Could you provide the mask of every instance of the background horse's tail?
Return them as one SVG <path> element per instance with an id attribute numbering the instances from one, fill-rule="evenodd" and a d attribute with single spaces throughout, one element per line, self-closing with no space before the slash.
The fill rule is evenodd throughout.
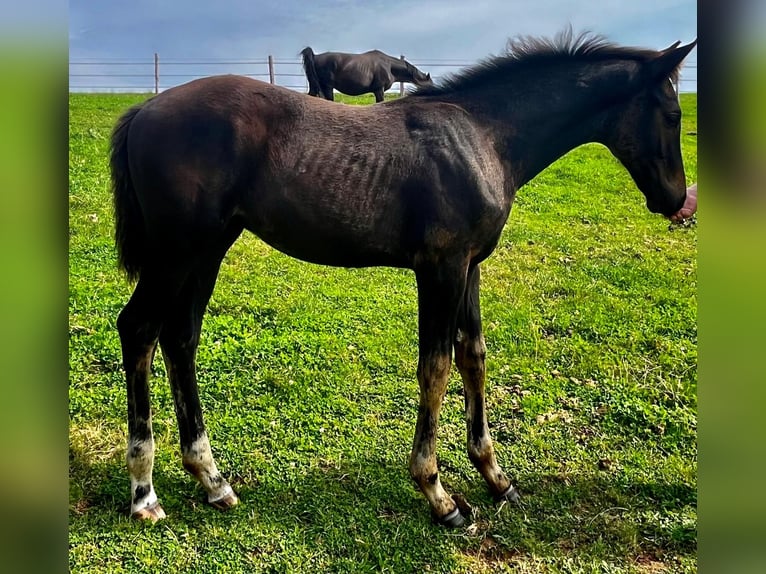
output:
<path id="1" fill-rule="evenodd" d="M 143 216 L 135 192 L 130 174 L 128 162 L 127 141 L 130 124 L 144 104 L 138 104 L 124 113 L 115 126 L 111 139 L 111 153 L 110 160 L 113 191 L 113 202 L 115 218 L 115 239 L 118 252 L 119 267 L 124 270 L 129 280 L 134 281 L 138 279 L 140 274 L 146 246 Z"/>
<path id="2" fill-rule="evenodd" d="M 306 47 L 301 52 L 303 59 L 304 70 L 309 83 L 309 95 L 321 97 L 322 93 L 318 75 L 316 71 L 314 59 L 314 53 L 311 47 Z"/>

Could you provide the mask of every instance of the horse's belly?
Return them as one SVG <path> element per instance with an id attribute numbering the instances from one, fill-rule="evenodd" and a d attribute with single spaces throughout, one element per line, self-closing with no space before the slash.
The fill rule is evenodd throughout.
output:
<path id="1" fill-rule="evenodd" d="M 373 92 L 379 89 L 383 89 L 384 91 L 390 87 L 390 84 L 386 86 L 385 82 L 379 81 L 373 78 L 365 82 L 346 81 L 336 82 L 334 86 L 337 90 L 345 94 L 355 96 Z"/>
<path id="2" fill-rule="evenodd" d="M 356 267 L 387 265 L 392 266 L 407 266 L 407 260 L 400 248 L 396 231 L 365 215 L 350 209 L 341 209 L 335 206 L 332 210 L 323 205 L 297 204 L 281 196 L 259 201 L 256 206 L 240 214 L 245 222 L 245 227 L 273 247 L 291 256 L 302 260 L 325 265 Z"/>

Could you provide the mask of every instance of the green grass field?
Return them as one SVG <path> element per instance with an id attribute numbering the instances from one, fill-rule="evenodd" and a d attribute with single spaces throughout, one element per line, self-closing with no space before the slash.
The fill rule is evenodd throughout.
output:
<path id="1" fill-rule="evenodd" d="M 488 354 L 488 416 L 499 460 L 524 495 L 522 506 L 494 506 L 465 452 L 462 387 L 455 368 L 442 413 L 438 451 L 444 487 L 467 498 L 475 510 L 472 525 L 452 532 L 431 524 L 427 501 L 413 488 L 407 468 L 418 403 L 415 281 L 412 272 L 385 268 L 354 270 L 323 267 L 293 260 L 245 233 L 228 253 L 205 319 L 198 361 L 201 398 L 217 464 L 241 496 L 241 505 L 225 514 L 206 506 L 203 490 L 182 469 L 171 394 L 160 357 L 155 360 L 152 386 L 156 442 L 155 487 L 169 518 L 154 525 L 129 520 L 129 480 L 125 466 L 126 400 L 115 319 L 132 291 L 116 268 L 107 151 L 111 128 L 120 113 L 145 95 L 70 95 L 69 282 L 69 566 L 71 572 L 450 572 L 696 572 L 697 226 L 673 228 L 645 209 L 643 197 L 621 165 L 600 145 L 586 145 L 563 157 L 521 190 L 497 250 L 483 265 L 482 306 Z M 688 183 L 697 179 L 697 95 L 684 93 L 682 141 Z"/>

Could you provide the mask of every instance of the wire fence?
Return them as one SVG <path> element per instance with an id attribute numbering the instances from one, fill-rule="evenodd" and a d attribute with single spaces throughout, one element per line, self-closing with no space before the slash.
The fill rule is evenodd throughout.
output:
<path id="1" fill-rule="evenodd" d="M 295 90 L 308 91 L 308 85 L 300 59 L 276 59 L 270 55 L 265 58 L 241 59 L 189 59 L 171 58 L 162 61 L 157 53 L 152 58 L 118 59 L 98 59 L 78 58 L 69 61 L 69 92 L 158 93 L 165 89 L 203 77 L 222 74 L 237 74 L 265 81 Z M 445 59 L 429 59 L 417 60 L 407 59 L 414 65 L 425 72 L 429 72 L 435 81 L 446 75 L 477 63 L 473 60 Z M 677 88 L 678 92 L 697 92 L 696 61 L 684 65 Z M 404 86 L 395 84 L 390 91 L 403 92 Z"/>

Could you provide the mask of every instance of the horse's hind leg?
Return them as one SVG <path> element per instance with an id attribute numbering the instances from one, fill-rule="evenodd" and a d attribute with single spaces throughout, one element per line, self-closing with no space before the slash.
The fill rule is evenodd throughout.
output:
<path id="1" fill-rule="evenodd" d="M 436 453 L 436 439 L 439 415 L 447 386 L 452 358 L 452 341 L 454 336 L 456 315 L 465 284 L 465 267 L 459 262 L 450 266 L 429 266 L 416 269 L 419 305 L 419 358 L 417 374 L 420 391 L 420 401 L 416 429 L 409 466 L 411 476 L 429 502 L 434 517 L 439 523 L 452 527 L 460 526 L 465 521 L 456 504 L 442 486 L 439 478 Z"/>
<path id="2" fill-rule="evenodd" d="M 182 459 L 185 469 L 197 479 L 206 491 L 209 503 L 221 509 L 232 507 L 238 503 L 238 498 L 229 484 L 220 474 L 213 457 L 205 427 L 198 393 L 195 360 L 200 337 L 203 316 L 214 287 L 223 255 L 241 230 L 234 230 L 213 252 L 208 252 L 193 269 L 173 304 L 165 321 L 159 338 L 173 394 L 182 452 Z"/>
<path id="3" fill-rule="evenodd" d="M 376 103 L 379 103 L 384 101 L 384 91 L 382 88 L 378 89 L 373 92 L 374 94 Z"/>
<path id="4" fill-rule="evenodd" d="M 127 386 L 128 426 L 129 437 L 126 459 L 131 482 L 131 515 L 136 518 L 155 521 L 166 516 L 159 503 L 152 482 L 154 447 L 151 419 L 149 383 L 150 370 L 162 324 L 162 308 L 175 294 L 184 278 L 178 274 L 163 275 L 147 270 L 142 275 L 130 300 L 118 317 L 117 324 L 121 341 L 123 360 Z"/>
<path id="5" fill-rule="evenodd" d="M 483 477 L 496 501 L 505 499 L 513 501 L 518 500 L 519 495 L 498 464 L 496 458 L 486 418 L 485 391 L 485 359 L 486 349 L 481 324 L 479 297 L 480 270 L 478 264 L 470 270 L 466 289 L 458 317 L 457 330 L 455 342 L 455 361 L 464 383 L 465 412 L 467 429 L 467 449 L 470 460 Z"/>
<path id="6" fill-rule="evenodd" d="M 334 91 L 332 87 L 332 86 L 321 84 L 320 87 L 321 87 L 322 95 L 326 100 L 330 101 L 334 101 Z"/>

